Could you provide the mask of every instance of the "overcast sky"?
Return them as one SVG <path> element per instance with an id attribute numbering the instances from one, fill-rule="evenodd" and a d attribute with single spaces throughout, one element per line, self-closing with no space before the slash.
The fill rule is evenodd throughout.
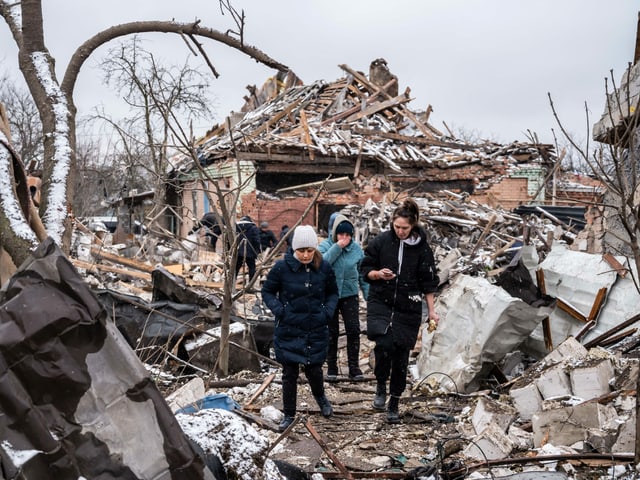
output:
<path id="1" fill-rule="evenodd" d="M 604 107 L 604 79 L 612 73 L 618 83 L 628 63 L 633 60 L 639 5 L 631 0 L 233 0 L 233 4 L 246 12 L 245 40 L 295 71 L 307 83 L 320 79 L 332 81 L 344 75 L 338 63 L 366 72 L 372 59 L 385 58 L 391 71 L 398 76 L 400 91 L 410 86 L 413 110 L 422 110 L 432 104 L 431 124 L 443 131 L 443 121 L 455 129 L 462 129 L 502 142 L 525 141 L 527 129 L 536 132 L 544 142 L 552 142 L 551 129 L 557 129 L 546 94 L 550 93 L 565 125 L 580 141 L 586 137 L 585 101 L 593 122 L 601 117 Z M 111 25 L 137 20 L 202 20 L 202 24 L 223 31 L 232 26 L 228 16 L 221 17 L 217 0 L 111 0 L 105 3 L 82 0 L 44 0 L 45 40 L 56 61 L 60 79 L 72 52 L 87 38 Z M 222 77 L 212 82 L 217 115 L 210 124 L 220 122 L 230 110 L 240 110 L 248 84 L 261 85 L 274 71 L 216 42 L 205 40 L 205 46 Z M 116 109 L 116 103 L 102 87 L 97 62 L 108 50 L 104 47 L 95 52 L 81 72 L 75 94 L 80 116 L 100 104 Z M 181 39 L 164 34 L 147 34 L 146 46 L 156 47 L 166 62 L 181 64 L 187 52 Z M 0 68 L 7 72 L 17 71 L 17 58 L 7 26 L 0 24 Z M 210 126 L 200 125 L 202 133 Z"/>

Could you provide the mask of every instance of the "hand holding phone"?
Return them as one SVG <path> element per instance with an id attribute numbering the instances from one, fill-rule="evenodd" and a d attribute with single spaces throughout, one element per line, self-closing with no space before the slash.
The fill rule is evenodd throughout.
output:
<path id="1" fill-rule="evenodd" d="M 396 275 L 395 274 L 391 269 L 387 268 L 384 268 L 380 270 L 380 273 L 382 277 L 382 279 L 387 280 L 393 279 Z"/>

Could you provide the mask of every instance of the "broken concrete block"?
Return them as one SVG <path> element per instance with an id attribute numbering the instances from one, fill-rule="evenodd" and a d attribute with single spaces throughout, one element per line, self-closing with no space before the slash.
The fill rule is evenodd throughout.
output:
<path id="1" fill-rule="evenodd" d="M 584 400 L 588 400 L 602 396 L 610 392 L 609 382 L 614 376 L 614 368 L 611 359 L 598 359 L 593 361 L 589 361 L 578 366 L 571 368 L 569 372 L 571 387 L 574 396 L 578 397 Z"/>
<path id="2" fill-rule="evenodd" d="M 172 412 L 175 412 L 201 399 L 205 396 L 205 389 L 204 382 L 201 377 L 195 377 L 170 395 L 165 399 Z"/>
<path id="3" fill-rule="evenodd" d="M 235 373 L 245 370 L 260 372 L 260 363 L 258 357 L 249 352 L 257 352 L 254 339 L 250 329 L 247 325 L 237 322 L 233 322 L 229 328 L 229 374 Z M 197 367 L 210 371 L 215 368 L 220 348 L 220 327 L 216 327 L 207 331 L 207 332 L 196 339 L 185 343 L 185 348 L 189 356 L 189 362 Z"/>
<path id="4" fill-rule="evenodd" d="M 635 390 L 629 395 L 620 395 L 615 398 L 614 403 L 615 407 L 618 412 L 628 412 L 635 411 L 636 405 L 636 401 Z"/>
<path id="5" fill-rule="evenodd" d="M 522 429 L 512 424 L 508 429 L 508 435 L 514 446 L 517 450 L 524 451 L 533 449 L 534 445 L 533 434 Z"/>
<path id="6" fill-rule="evenodd" d="M 559 363 L 566 359 L 579 360 L 586 358 L 588 354 L 588 350 L 572 336 L 570 336 L 546 356 L 543 360 L 546 365 L 551 365 Z"/>
<path id="7" fill-rule="evenodd" d="M 569 406 L 537 412 L 532 418 L 532 423 L 535 447 L 548 443 L 558 446 L 568 446 L 584 440 L 585 432 L 588 428 L 600 429 L 609 421 L 617 416 L 614 408 L 608 405 L 601 405 L 595 402 L 588 402 L 573 406 Z"/>
<path id="8" fill-rule="evenodd" d="M 477 403 L 471 420 L 475 430 L 476 434 L 480 434 L 488 425 L 493 424 L 497 426 L 505 433 L 509 426 L 513 421 L 517 413 L 516 409 L 508 405 L 484 397 L 480 397 Z"/>
<path id="9" fill-rule="evenodd" d="M 598 429 L 586 429 L 585 438 L 584 442 L 586 445 L 585 451 L 596 451 L 600 453 L 610 453 L 613 445 L 616 439 L 615 433 L 606 430 Z"/>
<path id="10" fill-rule="evenodd" d="M 629 416 L 628 420 L 623 422 L 618 432 L 617 438 L 611 449 L 611 453 L 626 453 L 635 454 L 636 418 L 635 411 L 632 411 Z"/>
<path id="11" fill-rule="evenodd" d="M 572 394 L 571 386 L 569 377 L 566 372 L 564 364 L 556 364 L 549 368 L 545 369 L 535 381 L 535 384 L 544 399 L 571 396 Z"/>
<path id="12" fill-rule="evenodd" d="M 624 358 L 624 365 L 621 373 L 616 378 L 614 386 L 614 390 L 635 390 L 640 370 L 639 366 L 640 362 L 637 358 Z"/>
<path id="13" fill-rule="evenodd" d="M 495 460 L 505 458 L 510 454 L 513 449 L 513 444 L 508 436 L 496 424 L 490 424 L 483 430 L 481 434 L 475 437 L 473 443 L 471 443 L 464 449 L 463 454 L 468 457 L 480 460 Z"/>
<path id="14" fill-rule="evenodd" d="M 520 417 L 523 420 L 531 420 L 532 415 L 542 409 L 542 397 L 535 383 L 531 383 L 520 388 L 512 388 L 509 392 Z"/>

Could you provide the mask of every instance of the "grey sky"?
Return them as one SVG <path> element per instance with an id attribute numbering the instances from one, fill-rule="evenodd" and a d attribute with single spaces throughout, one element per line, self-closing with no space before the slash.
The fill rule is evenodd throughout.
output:
<path id="1" fill-rule="evenodd" d="M 444 131 L 442 122 L 504 142 L 526 139 L 525 130 L 537 132 L 543 141 L 552 142 L 551 129 L 557 129 L 546 94 L 550 92 L 567 128 L 581 141 L 586 137 L 584 103 L 588 104 L 592 122 L 600 118 L 604 104 L 604 79 L 613 68 L 615 82 L 619 82 L 628 62 L 633 60 L 639 3 L 626 0 L 398 0 L 234 0 L 235 7 L 246 12 L 245 40 L 293 69 L 306 83 L 319 79 L 331 81 L 344 75 L 338 64 L 345 63 L 355 69 L 367 72 L 370 61 L 383 56 L 399 79 L 400 91 L 411 87 L 412 108 L 423 110 L 430 104 L 434 110 L 430 123 Z M 135 20 L 172 19 L 189 22 L 199 17 L 204 25 L 223 31 L 232 26 L 228 16 L 221 17 L 217 0 L 111 0 L 107 2 L 88 2 L 84 0 L 44 0 L 45 40 L 56 61 L 60 78 L 72 51 L 90 36 L 112 25 Z M 230 110 L 239 110 L 248 84 L 260 85 L 273 71 L 215 42 L 205 41 L 206 48 L 222 77 L 213 81 L 217 115 L 210 124 L 220 122 Z M 80 75 L 76 98 L 80 114 L 87 114 L 95 105 L 102 104 L 117 111 L 116 101 L 100 85 L 96 63 L 108 48 L 104 47 L 92 56 Z M 143 36 L 169 62 L 182 63 L 186 50 L 182 40 L 161 33 Z M 7 27 L 2 23 L 0 37 L 2 69 L 9 72 L 17 70 L 15 50 Z M 200 125 L 201 134 L 211 125 Z"/>

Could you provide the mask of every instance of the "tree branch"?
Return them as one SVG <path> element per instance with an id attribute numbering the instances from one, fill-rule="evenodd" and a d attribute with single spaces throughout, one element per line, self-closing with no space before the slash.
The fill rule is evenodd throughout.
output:
<path id="1" fill-rule="evenodd" d="M 67 96 L 71 99 L 80 69 L 88 57 L 99 47 L 113 39 L 132 34 L 149 32 L 172 33 L 191 36 L 199 36 L 215 40 L 240 51 L 269 67 L 282 71 L 288 71 L 287 66 L 273 59 L 256 47 L 244 44 L 240 41 L 221 32 L 213 29 L 200 27 L 197 22 L 187 24 L 169 21 L 143 21 L 123 24 L 111 27 L 95 35 L 82 44 L 74 53 L 67 67 L 61 87 Z"/>

